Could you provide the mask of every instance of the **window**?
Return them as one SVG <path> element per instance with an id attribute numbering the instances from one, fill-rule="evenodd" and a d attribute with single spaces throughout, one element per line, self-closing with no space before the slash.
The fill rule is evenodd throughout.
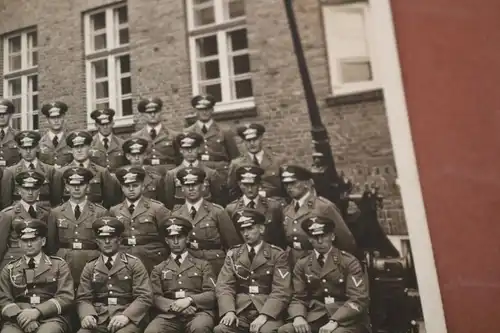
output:
<path id="1" fill-rule="evenodd" d="M 254 106 L 250 59 L 246 25 L 244 0 L 187 0 L 189 34 L 190 56 L 192 74 L 193 94 L 206 93 L 213 95 L 218 102 L 214 111 L 227 111 Z"/>
<path id="2" fill-rule="evenodd" d="M 373 39 L 372 34 L 374 30 L 371 26 L 369 2 L 358 2 L 354 3 L 335 5 L 325 5 L 323 8 L 323 14 L 331 84 L 334 95 L 339 95 L 374 89 L 378 87 L 376 80 L 377 75 L 377 71 L 374 54 Z"/>
<path id="3" fill-rule="evenodd" d="M 5 36 L 3 40 L 4 60 L 4 74 L 3 95 L 14 103 L 15 107 L 15 113 L 12 117 L 11 122 L 12 127 L 21 130 L 35 130 L 39 129 L 38 112 L 38 53 L 37 32 L 34 28 L 28 30 Z"/>
<path id="4" fill-rule="evenodd" d="M 133 124 L 133 111 L 129 46 L 129 34 L 127 6 L 123 4 L 113 6 L 84 14 L 86 74 L 87 100 L 87 109 L 89 128 L 93 127 L 94 123 L 90 118 L 90 114 L 93 110 L 101 108 L 111 108 L 116 111 L 115 120 L 116 126 Z"/>

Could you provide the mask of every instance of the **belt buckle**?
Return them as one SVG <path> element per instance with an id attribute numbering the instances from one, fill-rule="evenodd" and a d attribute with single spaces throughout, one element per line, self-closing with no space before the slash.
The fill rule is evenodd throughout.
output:
<path id="1" fill-rule="evenodd" d="M 30 301 L 31 305 L 37 305 L 41 303 L 40 298 L 40 297 L 35 294 L 34 294 L 30 297 Z"/>
<path id="2" fill-rule="evenodd" d="M 294 241 L 293 244 L 293 248 L 296 250 L 302 250 L 302 246 L 300 242 L 298 242 Z"/>
<path id="3" fill-rule="evenodd" d="M 108 300 L 108 305 L 117 305 L 117 298 L 113 297 L 110 297 L 106 300 Z"/>
<path id="4" fill-rule="evenodd" d="M 249 293 L 252 294 L 258 294 L 259 292 L 259 286 L 258 286 L 252 285 L 254 286 L 249 286 Z"/>
<path id="5" fill-rule="evenodd" d="M 82 243 L 80 242 L 73 242 L 72 244 L 72 248 L 75 249 L 81 250 L 82 248 Z"/>
<path id="6" fill-rule="evenodd" d="M 181 299 L 186 297 L 185 295 L 185 291 L 181 290 L 177 291 L 175 293 L 175 298 L 177 299 Z"/>
<path id="7" fill-rule="evenodd" d="M 201 160 L 204 161 L 208 161 L 210 160 L 210 156 L 207 154 L 202 154 L 201 156 Z"/>
<path id="8" fill-rule="evenodd" d="M 136 238 L 132 238 L 130 237 L 126 239 L 128 240 L 127 241 L 128 245 L 136 245 L 137 241 L 136 243 Z"/>
<path id="9" fill-rule="evenodd" d="M 190 246 L 194 249 L 199 249 L 199 243 L 195 240 L 194 240 L 190 242 Z"/>
<path id="10" fill-rule="evenodd" d="M 155 159 L 151 159 L 151 165 L 158 165 L 160 164 L 160 160 L 156 158 Z"/>

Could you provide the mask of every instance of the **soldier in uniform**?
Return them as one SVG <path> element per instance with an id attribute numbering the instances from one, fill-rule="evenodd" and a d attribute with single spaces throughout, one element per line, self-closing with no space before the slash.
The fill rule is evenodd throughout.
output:
<path id="1" fill-rule="evenodd" d="M 203 150 L 201 153 L 201 159 L 205 165 L 217 171 L 225 179 L 227 179 L 229 163 L 234 159 L 240 156 L 239 150 L 235 140 L 235 135 L 232 131 L 221 128 L 213 119 L 214 107 L 216 103 L 215 98 L 209 95 L 197 95 L 192 98 L 191 103 L 197 114 L 197 121 L 185 130 L 189 131 L 193 131 L 203 135 L 204 143 Z"/>
<path id="2" fill-rule="evenodd" d="M 151 280 L 154 296 L 154 307 L 159 314 L 148 326 L 144 333 L 155 333 L 159 332 L 168 333 L 186 332 L 199 333 L 211 333 L 214 326 L 214 311 L 216 304 L 215 289 L 215 278 L 211 266 L 206 260 L 198 259 L 190 255 L 187 248 L 189 232 L 193 229 L 190 220 L 179 217 L 172 217 L 165 227 L 165 240 L 171 250 L 170 257 L 154 268 L 151 274 Z"/>
<path id="3" fill-rule="evenodd" d="M 183 157 L 182 163 L 174 169 L 168 171 L 165 177 L 165 205 L 172 210 L 174 206 L 183 204 L 185 200 L 182 190 L 181 184 L 176 177 L 178 171 L 187 167 L 198 167 L 204 170 L 206 176 L 204 185 L 204 198 L 209 201 L 222 205 L 226 204 L 224 189 L 225 181 L 215 170 L 208 167 L 204 163 L 199 160 L 200 147 L 203 142 L 203 138 L 200 134 L 193 132 L 179 134 L 176 138 L 176 142 Z"/>
<path id="4" fill-rule="evenodd" d="M 38 201 L 39 205 L 43 205 L 48 209 L 59 204 L 52 191 L 56 185 L 54 178 L 55 170 L 53 166 L 46 164 L 39 160 L 37 156 L 39 151 L 39 144 L 41 137 L 39 133 L 35 131 L 22 131 L 15 136 L 22 158 L 18 163 L 7 168 L 15 176 L 24 171 L 36 171 L 44 175 L 45 181 L 40 190 Z M 11 179 L 12 183 L 8 185 L 6 182 L 2 182 L 2 186 L 13 187 L 13 193 L 12 198 L 15 202 L 20 199 L 19 191 L 18 187 L 14 184 L 13 179 Z"/>
<path id="5" fill-rule="evenodd" d="M 283 323 L 283 315 L 288 306 L 292 292 L 291 285 L 291 276 L 286 252 L 279 248 L 264 241 L 262 237 L 265 227 L 266 217 L 258 211 L 250 209 L 243 209 L 234 214 L 233 219 L 238 226 L 245 238 L 245 244 L 234 247 L 228 253 L 216 284 L 216 292 L 221 319 L 219 325 L 214 328 L 214 333 L 243 332 L 253 332 L 268 333 L 275 332 Z"/>
<path id="6" fill-rule="evenodd" d="M 38 219 L 47 222 L 49 211 L 42 206 L 38 205 L 37 200 L 41 188 L 45 181 L 44 175 L 35 171 L 25 171 L 17 175 L 15 179 L 19 187 L 19 191 L 21 198 L 18 202 L 0 212 L 0 259 L 1 260 L 0 268 L 5 266 L 10 261 L 18 258 L 24 253 L 19 243 L 19 234 L 15 231 L 17 225 L 23 225 L 28 221 L 32 219 Z"/>
<path id="7" fill-rule="evenodd" d="M 91 145 L 90 154 L 90 159 L 97 164 L 108 169 L 113 174 L 116 170 L 116 169 L 127 164 L 122 148 L 123 140 L 113 134 L 114 119 L 115 111 L 109 108 L 102 110 L 94 110 L 91 114 L 91 118 L 94 119 L 98 132 L 98 133 L 94 135 Z"/>
<path id="8" fill-rule="evenodd" d="M 45 222 L 34 219 L 22 224 L 16 224 L 16 233 L 20 235 L 19 240 L 23 256 L 11 262 L 2 269 L 0 276 L 0 305 L 2 317 L 5 321 L 1 333 L 20 333 L 27 332 L 50 333 L 69 333 L 69 311 L 74 300 L 74 292 L 73 281 L 68 266 L 62 258 L 45 255 L 42 249 L 46 241 L 47 226 Z"/>
<path id="9" fill-rule="evenodd" d="M 64 128 L 65 115 L 69 107 L 65 103 L 58 101 L 52 103 L 44 104 L 41 109 L 41 113 L 46 117 L 50 129 L 44 134 L 40 142 L 40 160 L 48 164 L 53 165 L 56 169 L 69 163 L 73 160 L 73 158 L 70 147 L 66 144 L 66 134 Z"/>
<path id="10" fill-rule="evenodd" d="M 263 168 L 253 165 L 243 165 L 236 170 L 236 179 L 243 195 L 241 197 L 227 205 L 226 210 L 231 218 L 235 212 L 244 208 L 256 209 L 266 216 L 266 226 L 263 238 L 266 242 L 276 245 L 286 250 L 286 239 L 283 227 L 283 205 L 277 200 L 259 195 L 259 190 L 264 172 Z"/>
<path id="11" fill-rule="evenodd" d="M 252 123 L 245 126 L 241 126 L 237 128 L 237 133 L 242 139 L 247 149 L 246 153 L 232 161 L 229 167 L 228 182 L 227 186 L 229 190 L 230 196 L 233 200 L 241 196 L 241 193 L 237 183 L 236 174 L 236 170 L 241 166 L 251 164 L 259 166 L 264 170 L 261 183 L 260 195 L 264 197 L 273 197 L 282 198 L 287 197 L 280 181 L 279 172 L 280 165 L 283 164 L 283 160 L 271 152 L 263 150 L 263 136 L 265 132 L 264 125 Z"/>
<path id="12" fill-rule="evenodd" d="M 77 292 L 76 302 L 77 312 L 81 322 L 81 328 L 78 333 L 110 332 L 123 333 L 140 333 L 144 325 L 144 320 L 153 302 L 153 295 L 147 271 L 141 261 L 136 257 L 120 251 L 121 235 L 124 229 L 123 223 L 119 219 L 103 217 L 95 221 L 92 225 L 101 254 L 97 259 L 89 262 L 85 265 Z"/>
<path id="13" fill-rule="evenodd" d="M 308 332 L 315 333 L 362 333 L 370 331 L 368 311 L 369 305 L 369 292 L 366 275 L 359 261 L 352 255 L 333 246 L 332 242 L 335 238 L 335 222 L 328 217 L 320 216 L 311 216 L 302 222 L 301 227 L 308 236 L 314 250 L 307 256 L 299 260 L 293 270 L 292 278 L 294 293 L 288 310 L 290 322 L 281 327 L 277 332 L 284 333 Z"/>
<path id="14" fill-rule="evenodd" d="M 145 266 L 148 272 L 151 272 L 154 266 L 162 262 L 165 258 L 167 254 L 167 249 L 163 240 L 160 236 L 161 226 L 167 222 L 170 212 L 161 202 L 143 196 L 144 188 L 145 171 L 139 167 L 126 167 L 118 170 L 116 176 L 120 183 L 126 199 L 121 203 L 111 208 L 110 213 L 121 220 L 125 226 L 125 230 L 122 244 L 125 252 L 132 254 L 140 258 Z"/>
<path id="15" fill-rule="evenodd" d="M 0 168 L 4 168 L 13 165 L 18 162 L 21 158 L 20 154 L 18 150 L 17 145 L 14 138 L 17 133 L 17 131 L 9 125 L 13 113 L 15 113 L 15 107 L 11 100 L 5 99 L 0 99 Z"/>
<path id="16" fill-rule="evenodd" d="M 15 185 L 13 185 L 14 180 L 14 176 L 11 171 L 6 168 L 0 168 L 0 185 L 1 183 L 0 192 L 0 210 L 12 205 L 13 201 L 13 194 Z"/>
<path id="17" fill-rule="evenodd" d="M 241 238 L 232 221 L 223 207 L 205 200 L 203 197 L 204 190 L 205 172 L 200 168 L 192 167 L 194 168 L 184 168 L 177 173 L 177 178 L 182 185 L 182 190 L 186 199 L 185 203 L 174 211 L 172 215 L 184 217 L 193 223 L 193 229 L 190 234 L 190 252 L 194 257 L 207 260 L 211 263 L 215 275 L 217 276 L 223 264 L 226 250 L 235 245 L 241 243 Z"/>
<path id="18" fill-rule="evenodd" d="M 61 201 L 65 201 L 69 198 L 69 194 L 65 189 L 62 179 L 63 174 L 68 168 L 79 167 L 87 168 L 92 172 L 94 176 L 90 182 L 87 193 L 88 199 L 92 202 L 101 204 L 107 209 L 120 201 L 119 190 L 119 185 L 115 178 L 110 173 L 107 169 L 96 164 L 90 160 L 90 145 L 92 141 L 92 137 L 90 133 L 82 131 L 77 131 L 69 134 L 66 139 L 67 145 L 71 148 L 74 158 L 71 163 L 57 170 L 55 177 L 56 183 L 58 186 L 55 190 L 55 196 Z"/>
<path id="19" fill-rule="evenodd" d="M 87 200 L 86 194 L 89 183 L 93 177 L 92 172 L 88 169 L 77 167 L 72 167 L 65 170 L 63 174 L 66 189 L 70 196 L 68 201 L 53 209 L 50 213 L 48 219 L 48 230 L 49 240 L 47 247 L 49 253 L 57 253 L 58 256 L 63 258 L 68 264 L 75 282 L 75 287 L 78 286 L 80 276 L 84 266 L 89 261 L 96 258 L 99 254 L 98 247 L 95 241 L 92 229 L 92 224 L 96 219 L 109 214 L 107 210 L 102 206 Z"/>
<path id="20" fill-rule="evenodd" d="M 293 268 L 297 260 L 309 254 L 312 249 L 312 246 L 307 236 L 300 226 L 302 222 L 313 214 L 318 214 L 330 217 L 335 223 L 336 231 L 336 244 L 338 248 L 352 253 L 356 253 L 356 243 L 352 234 L 340 214 L 338 209 L 333 203 L 322 197 L 316 195 L 312 183 L 310 171 L 300 166 L 294 165 L 284 165 L 281 169 L 281 179 L 288 193 L 293 201 L 284 208 L 285 219 L 283 223 L 288 244 L 288 248 L 291 265 Z"/>
<path id="21" fill-rule="evenodd" d="M 158 98 L 144 99 L 139 102 L 137 107 L 139 112 L 145 115 L 147 124 L 140 130 L 132 134 L 132 138 L 144 138 L 150 143 L 146 160 L 146 164 L 152 165 L 164 176 L 167 170 L 172 169 L 180 163 L 181 159 L 178 148 L 175 143 L 175 138 L 178 133 L 162 125 L 161 120 L 161 111 L 163 104 L 162 100 Z"/>

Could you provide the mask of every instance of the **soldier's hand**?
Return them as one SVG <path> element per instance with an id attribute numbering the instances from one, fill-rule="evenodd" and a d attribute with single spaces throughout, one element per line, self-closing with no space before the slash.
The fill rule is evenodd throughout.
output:
<path id="1" fill-rule="evenodd" d="M 85 316 L 81 322 L 81 324 L 82 328 L 87 329 L 92 329 L 97 328 L 97 321 L 95 317 L 93 316 Z"/>
<path id="2" fill-rule="evenodd" d="M 26 309 L 19 313 L 19 314 L 17 318 L 18 323 L 21 327 L 25 327 L 29 322 L 37 320 L 40 315 L 40 312 L 36 309 Z"/>
<path id="3" fill-rule="evenodd" d="M 296 333 L 311 333 L 311 330 L 309 325 L 305 319 L 304 317 L 300 316 L 296 317 L 295 317 L 293 321 L 293 326 Z"/>
<path id="4" fill-rule="evenodd" d="M 127 316 L 123 315 L 117 315 L 113 317 L 112 317 L 109 323 L 107 328 L 108 330 L 109 331 L 113 333 L 127 325 L 130 321 L 130 320 Z"/>
<path id="5" fill-rule="evenodd" d="M 182 311 L 191 305 L 191 299 L 187 297 L 185 298 L 176 300 L 176 301 L 172 303 L 171 308 L 172 311 L 176 312 L 180 312 Z"/>
<path id="6" fill-rule="evenodd" d="M 319 329 L 319 333 L 330 333 L 334 331 L 338 326 L 338 323 L 334 321 L 330 320 L 330 321 Z"/>
<path id="7" fill-rule="evenodd" d="M 255 333 L 259 332 L 260 328 L 267 322 L 268 318 L 266 315 L 262 314 L 261 313 L 250 325 L 250 333 Z"/>
<path id="8" fill-rule="evenodd" d="M 40 325 L 39 324 L 37 321 L 32 321 L 23 329 L 25 333 L 33 333 L 37 331 Z"/>
<path id="9" fill-rule="evenodd" d="M 235 325 L 236 327 L 239 325 L 239 321 L 235 313 L 236 312 L 230 312 L 226 313 L 222 319 L 221 319 L 220 323 L 224 325 L 229 326 Z"/>
<path id="10" fill-rule="evenodd" d="M 188 307 L 182 311 L 182 314 L 186 316 L 190 316 L 195 314 L 196 312 L 196 308 L 194 306 L 190 306 Z"/>

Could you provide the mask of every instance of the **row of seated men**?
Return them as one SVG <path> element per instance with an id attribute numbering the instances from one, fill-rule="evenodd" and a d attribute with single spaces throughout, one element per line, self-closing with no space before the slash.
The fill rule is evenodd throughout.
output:
<path id="1" fill-rule="evenodd" d="M 220 272 L 216 274 L 210 262 L 194 255 L 187 249 L 191 242 L 192 222 L 181 216 L 172 215 L 161 227 L 161 236 L 171 253 L 149 273 L 141 259 L 128 253 L 121 245 L 126 226 L 119 218 L 105 216 L 96 219 L 90 224 L 98 249 L 97 256 L 85 263 L 80 278 L 75 278 L 71 273 L 71 263 L 58 256 L 47 255 L 44 250 L 49 232 L 45 221 L 34 219 L 15 225 L 22 254 L 19 259 L 12 261 L 0 271 L 0 305 L 3 324 L 1 332 L 81 333 L 102 332 L 134 333 L 179 332 L 205 332 L 228 333 L 232 332 L 325 333 L 361 333 L 370 331 L 368 312 L 369 302 L 367 279 L 361 265 L 354 256 L 335 247 L 336 236 L 335 222 L 327 216 L 311 216 L 303 221 L 300 226 L 313 246 L 311 253 L 301 259 L 290 270 L 288 252 L 263 240 L 267 218 L 255 209 L 241 208 L 233 216 L 233 221 L 244 238 L 244 243 L 232 247 L 228 250 Z"/>

